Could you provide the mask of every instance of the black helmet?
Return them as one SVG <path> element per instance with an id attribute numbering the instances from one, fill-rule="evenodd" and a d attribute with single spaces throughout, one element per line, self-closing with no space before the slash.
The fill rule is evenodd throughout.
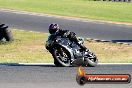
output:
<path id="1" fill-rule="evenodd" d="M 59 25 L 55 23 L 51 23 L 53 24 L 50 24 L 49 29 L 49 33 L 52 34 L 53 34 L 59 30 Z"/>
<path id="2" fill-rule="evenodd" d="M 0 24 L 0 29 L 7 29 L 9 27 L 4 24 Z"/>

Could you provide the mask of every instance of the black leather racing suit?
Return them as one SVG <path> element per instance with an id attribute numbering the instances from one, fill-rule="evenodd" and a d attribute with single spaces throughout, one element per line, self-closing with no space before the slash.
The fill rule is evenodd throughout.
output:
<path id="1" fill-rule="evenodd" d="M 70 41 L 74 41 L 79 47 L 80 45 L 81 50 L 87 51 L 86 50 L 87 48 L 85 46 L 78 43 L 78 40 L 75 33 L 68 30 L 64 30 L 60 29 L 54 34 L 57 36 L 65 37 L 70 39 Z"/>

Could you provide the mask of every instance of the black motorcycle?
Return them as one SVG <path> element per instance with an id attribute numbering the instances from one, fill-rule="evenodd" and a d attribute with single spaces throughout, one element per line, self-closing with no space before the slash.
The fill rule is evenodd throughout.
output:
<path id="1" fill-rule="evenodd" d="M 13 36 L 11 30 L 8 28 L 9 27 L 4 24 L 0 24 L 0 40 L 1 42 L 4 38 L 6 41 L 12 41 L 13 40 Z"/>
<path id="2" fill-rule="evenodd" d="M 74 42 L 72 42 L 68 39 L 70 38 L 64 38 L 60 36 L 55 36 L 55 34 L 51 34 L 46 42 L 46 49 L 48 49 L 50 53 L 51 53 L 54 59 L 54 64 L 57 66 L 88 66 L 95 67 L 97 65 L 98 61 L 97 57 L 95 57 L 97 56 L 93 54 L 95 53 L 92 53 L 89 49 L 86 51 L 81 51 L 81 48 Z M 82 44 L 84 43 L 84 39 L 83 38 L 79 38 L 79 43 Z"/>

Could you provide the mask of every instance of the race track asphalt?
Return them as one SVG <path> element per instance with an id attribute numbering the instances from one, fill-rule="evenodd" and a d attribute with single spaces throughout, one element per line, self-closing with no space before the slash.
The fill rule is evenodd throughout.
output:
<path id="1" fill-rule="evenodd" d="M 102 22 L 94 21 L 83 21 L 71 19 L 67 19 L 55 17 L 47 16 L 39 16 L 26 14 L 10 12 L 6 11 L 1 11 L 0 9 L 0 22 L 3 23 L 7 24 L 11 27 L 16 28 L 27 30 L 43 32 L 48 32 L 48 28 L 49 24 L 54 23 L 58 23 L 62 29 L 67 29 L 72 31 L 76 33 L 78 35 L 76 36 L 81 36 L 85 38 L 90 38 L 104 40 L 112 41 L 117 42 L 121 42 L 132 43 L 132 26 L 128 25 L 118 24 L 119 25 L 115 24 Z"/>
<path id="2" fill-rule="evenodd" d="M 29 66 L 23 65 L 13 65 L 5 64 L 7 65 L 2 64 L 4 65 L 0 65 L 0 88 L 132 88 L 132 83 L 128 84 L 86 84 L 83 86 L 78 85 L 76 81 L 77 67 L 54 67 L 54 65 L 47 65 L 33 66 L 27 65 Z M 89 74 L 128 74 L 132 75 L 132 65 L 99 65 L 96 67 L 85 67 L 86 72 Z"/>
<path id="3" fill-rule="evenodd" d="M 0 88 L 132 88 L 132 83 L 128 84 L 87 84 L 83 86 L 78 85 L 76 82 L 76 76 L 77 68 L 75 67 L 55 67 L 52 65 L 32 66 L 20 65 L 16 65 L 5 64 L 1 65 L 0 66 Z M 60 18 L 44 16 L 37 16 L 24 14 L 20 14 L 8 12 L 0 11 L 0 22 L 5 23 L 11 27 L 14 28 L 24 29 L 27 30 L 43 32 L 48 32 L 48 25 L 51 23 L 56 23 L 60 24 L 61 28 L 64 29 L 68 29 L 77 33 L 78 36 L 93 38 L 97 39 L 114 41 L 119 42 L 123 42 L 132 43 L 132 26 L 122 25 L 111 24 L 100 22 L 95 22 L 87 21 L 87 22 L 75 20 L 69 20 Z M 99 65 L 96 67 L 87 67 L 85 68 L 87 72 L 87 73 L 92 74 L 130 74 L 132 75 L 132 65 Z"/>

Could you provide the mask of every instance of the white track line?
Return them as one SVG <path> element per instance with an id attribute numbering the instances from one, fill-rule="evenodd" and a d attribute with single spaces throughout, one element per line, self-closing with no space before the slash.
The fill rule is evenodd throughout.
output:
<path id="1" fill-rule="evenodd" d="M 19 63 L 19 65 L 54 65 L 54 63 Z"/>
<path id="2" fill-rule="evenodd" d="M 19 65 L 32 66 L 43 66 L 50 65 L 55 66 L 54 63 L 7 63 L 3 64 L 5 63 L 0 63 L 0 67 L 2 65 L 9 65 L 7 64 L 11 65 L 9 64 L 14 65 L 18 65 L 19 67 Z M 132 65 L 132 63 L 100 63 L 97 65 Z"/>
<path id="3" fill-rule="evenodd" d="M 18 63 L 21 65 L 54 65 L 54 63 Z M 132 65 L 132 63 L 99 63 L 99 65 Z"/>

